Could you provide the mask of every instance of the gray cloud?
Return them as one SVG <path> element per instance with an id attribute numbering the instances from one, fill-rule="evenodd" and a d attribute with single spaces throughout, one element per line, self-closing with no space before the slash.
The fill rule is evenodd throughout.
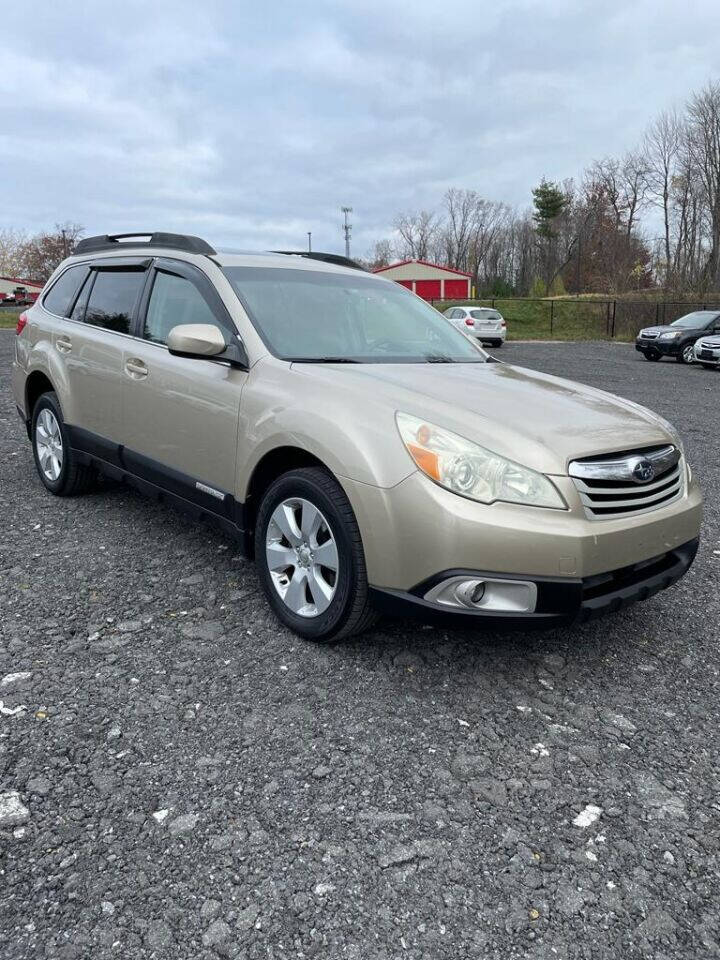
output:
<path id="1" fill-rule="evenodd" d="M 717 75 L 718 3 L 597 2 L 495 2 L 492 6 L 468 2 L 336 2 L 249 4 L 217 1 L 203 4 L 176 2 L 62 5 L 31 2 L 4 15 L 4 35 L 26 41 L 5 44 L 0 72 L 0 224 L 38 230 L 65 218 L 82 222 L 91 233 L 153 228 L 196 232 L 221 245 L 256 248 L 303 245 L 310 229 L 316 248 L 341 250 L 339 204 L 354 205 L 354 249 L 361 254 L 387 229 L 396 210 L 436 205 L 448 186 L 470 187 L 493 199 L 526 206 L 531 188 L 544 175 L 556 179 L 578 175 L 589 160 L 633 146 L 651 117 Z"/>

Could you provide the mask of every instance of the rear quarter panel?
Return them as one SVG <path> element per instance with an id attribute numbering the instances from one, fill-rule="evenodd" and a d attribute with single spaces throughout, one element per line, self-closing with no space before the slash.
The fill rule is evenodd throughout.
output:
<path id="1" fill-rule="evenodd" d="M 55 336 L 63 329 L 63 321 L 44 310 L 41 305 L 37 304 L 27 312 L 28 322 L 22 334 L 16 338 L 16 361 L 17 371 L 13 370 L 13 387 L 16 401 L 26 415 L 26 389 L 27 381 L 31 374 L 38 371 L 44 374 L 50 381 L 58 397 L 65 420 L 71 419 L 72 411 L 72 403 L 66 369 L 62 359 L 53 346 Z"/>

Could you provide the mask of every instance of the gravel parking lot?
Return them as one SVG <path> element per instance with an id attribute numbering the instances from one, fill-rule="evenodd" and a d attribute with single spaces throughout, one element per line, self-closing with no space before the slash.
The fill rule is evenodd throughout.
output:
<path id="1" fill-rule="evenodd" d="M 611 390 L 656 409 L 679 427 L 707 499 L 703 542 L 694 568 L 680 584 L 643 605 L 574 630 L 504 636 L 430 629 L 407 622 L 384 622 L 369 635 L 337 647 L 319 647 L 296 640 L 267 612 L 253 571 L 223 534 L 112 484 L 87 497 L 63 501 L 46 494 L 35 474 L 29 445 L 14 409 L 7 378 L 14 334 L 0 330 L 0 950 L 3 958 L 358 958 L 665 958 L 719 956 L 718 650 L 720 627 L 720 374 L 670 363 L 647 364 L 626 344 L 506 344 L 499 357 Z"/>

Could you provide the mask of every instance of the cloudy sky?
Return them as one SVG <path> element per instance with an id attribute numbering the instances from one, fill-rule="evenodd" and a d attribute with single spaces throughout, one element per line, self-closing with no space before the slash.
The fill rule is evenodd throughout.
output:
<path id="1" fill-rule="evenodd" d="M 525 207 L 541 175 L 555 180 L 578 175 L 590 160 L 631 147 L 656 111 L 682 102 L 689 93 L 720 73 L 720 2 L 511 0 L 428 2 L 313 0 L 155 2 L 31 2 L 4 7 L 0 87 L 0 226 L 39 230 L 68 219 L 83 224 L 87 233 L 158 229 L 196 233 L 219 245 L 247 248 L 304 247 L 310 229 L 315 249 L 342 250 L 339 206 L 354 206 L 353 252 L 362 255 L 388 230 L 395 212 L 436 206 L 448 186 L 474 188 L 489 198 Z"/>

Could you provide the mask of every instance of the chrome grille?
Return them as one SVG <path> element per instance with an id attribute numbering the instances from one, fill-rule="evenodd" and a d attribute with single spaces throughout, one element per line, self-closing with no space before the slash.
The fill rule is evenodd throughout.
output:
<path id="1" fill-rule="evenodd" d="M 669 503 L 681 496 L 684 488 L 683 468 L 679 450 L 674 446 L 668 445 L 626 452 L 605 457 L 574 460 L 569 467 L 569 473 L 578 492 L 587 517 L 594 520 L 611 519 L 640 514 L 656 509 Z"/>

